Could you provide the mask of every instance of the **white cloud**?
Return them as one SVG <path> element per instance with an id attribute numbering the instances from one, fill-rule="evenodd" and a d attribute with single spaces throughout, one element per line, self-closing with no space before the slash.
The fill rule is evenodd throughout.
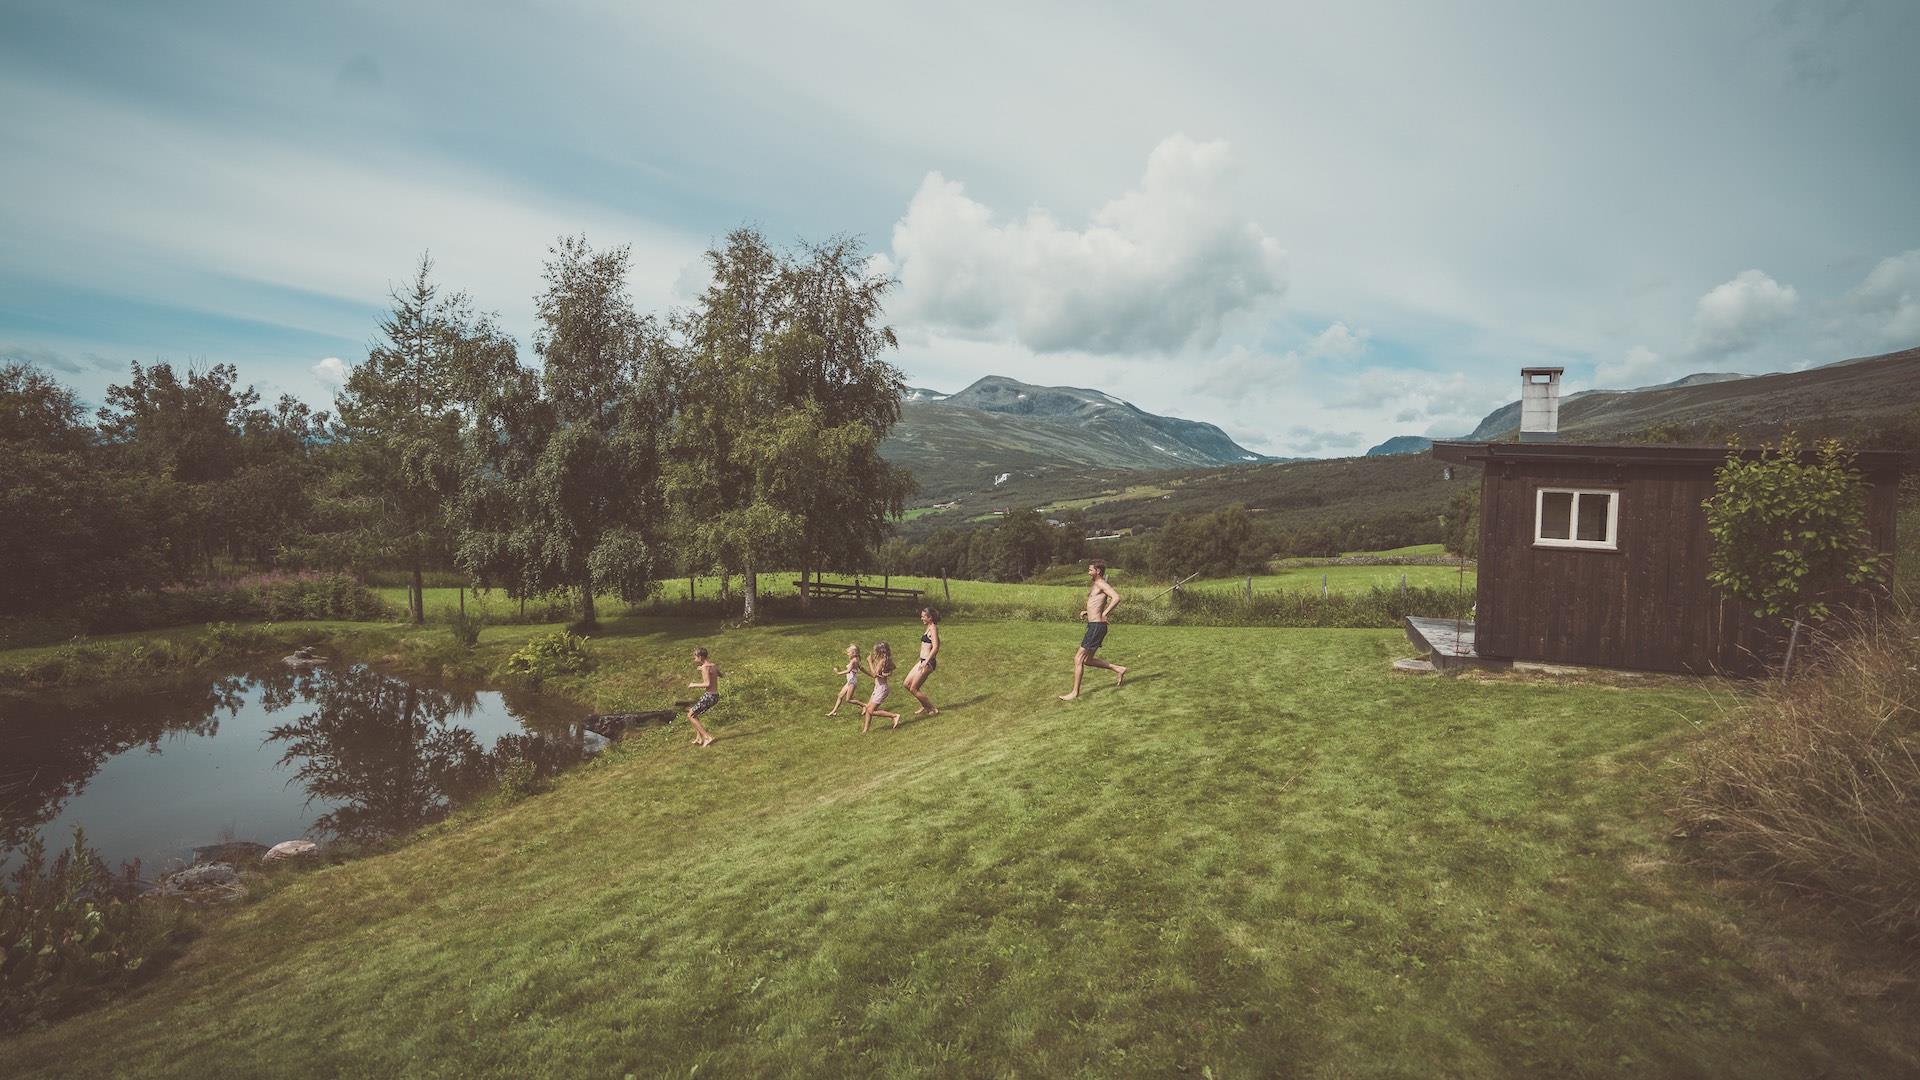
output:
<path id="1" fill-rule="evenodd" d="M 984 337 L 1011 336 L 1038 352 L 1163 353 L 1216 343 L 1227 319 L 1285 291 L 1285 254 L 1274 239 L 1234 207 L 1227 181 L 1232 157 L 1226 142 L 1198 142 L 1177 134 L 1154 148 L 1140 186 L 1097 209 L 1085 230 L 1065 227 L 1044 210 L 1032 209 L 1024 218 L 996 224 L 991 208 L 966 196 L 963 184 L 929 172 L 893 232 L 892 253 L 903 287 L 899 310 L 904 321 L 919 319 L 952 331 Z"/>
<path id="2" fill-rule="evenodd" d="M 332 386 L 344 385 L 348 375 L 348 367 L 340 357 L 326 357 L 314 364 L 311 370 L 322 382 Z"/>
<path id="3" fill-rule="evenodd" d="M 1759 269 L 1749 269 L 1702 295 L 1696 305 L 1690 351 L 1700 355 L 1726 355 L 1755 345 L 1762 331 L 1778 323 L 1793 311 L 1799 296 L 1791 285 L 1783 285 Z"/>
<path id="4" fill-rule="evenodd" d="M 1894 345 L 1920 345 L 1920 249 L 1914 249 L 1883 259 L 1848 297 L 1849 305 L 1867 317 L 1882 340 Z"/>
<path id="5" fill-rule="evenodd" d="M 1343 322 L 1335 322 L 1315 338 L 1306 348 L 1306 354 L 1311 357 L 1324 358 L 1352 358 L 1366 351 L 1371 334 L 1367 329 L 1352 330 Z"/>
<path id="6" fill-rule="evenodd" d="M 1663 358 L 1657 353 L 1642 345 L 1635 345 L 1617 362 L 1602 361 L 1596 365 L 1596 380 L 1610 388 L 1621 389 L 1633 388 L 1644 384 L 1654 375 L 1663 370 Z"/>

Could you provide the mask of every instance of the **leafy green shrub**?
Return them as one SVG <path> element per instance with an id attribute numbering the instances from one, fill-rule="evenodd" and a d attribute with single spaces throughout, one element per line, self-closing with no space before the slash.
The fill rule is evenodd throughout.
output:
<path id="1" fill-rule="evenodd" d="M 463 647 L 469 649 L 476 647 L 486 623 L 485 615 L 477 611 L 456 610 L 449 615 L 448 624 L 454 640 Z"/>
<path id="2" fill-rule="evenodd" d="M 159 902 L 139 898 L 138 863 L 127 864 L 119 875 L 112 873 L 76 827 L 72 847 L 46 863 L 44 846 L 36 836 L 22 847 L 23 862 L 0 889 L 0 1032 L 51 1020 L 72 1007 L 128 984 L 148 963 L 165 953 L 180 935 L 179 915 Z"/>
<path id="3" fill-rule="evenodd" d="M 537 684 L 552 677 L 583 672 L 591 666 L 591 657 L 586 648 L 586 639 L 569 632 L 559 631 L 532 638 L 507 659 L 502 669 L 504 675 Z"/>
<path id="4" fill-rule="evenodd" d="M 1757 615 L 1795 625 L 1802 618 L 1816 623 L 1828 618 L 1828 600 L 1836 593 L 1873 580 L 1882 569 L 1865 525 L 1866 487 L 1848 455 L 1835 439 L 1822 440 L 1810 461 L 1804 459 L 1798 438 L 1789 432 L 1774 446 L 1763 447 L 1757 459 L 1732 455 L 1716 472 L 1715 494 L 1705 503 L 1712 540 L 1710 583 L 1754 605 Z"/>
<path id="5" fill-rule="evenodd" d="M 1801 679 L 1770 681 L 1721 721 L 1706 728 L 1683 760 L 1676 815 L 1685 834 L 1724 867 L 1832 900 L 1920 950 L 1920 736 L 1920 617 L 1908 615 L 1869 622 L 1849 635 L 1820 634 L 1809 650 L 1812 660 Z"/>

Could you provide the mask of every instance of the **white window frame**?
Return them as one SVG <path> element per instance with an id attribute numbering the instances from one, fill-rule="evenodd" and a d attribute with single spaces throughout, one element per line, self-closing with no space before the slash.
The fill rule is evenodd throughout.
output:
<path id="1" fill-rule="evenodd" d="M 1619 488 L 1594 488 L 1548 487 L 1536 488 L 1536 505 L 1534 546 L 1591 550 L 1618 550 L 1618 515 L 1622 492 Z M 1606 537 L 1603 541 L 1578 540 L 1580 503 L 1582 495 L 1607 495 L 1608 499 Z M 1571 495 L 1572 499 L 1569 518 L 1569 538 L 1550 538 L 1543 535 L 1544 513 L 1544 496 L 1550 493 Z"/>

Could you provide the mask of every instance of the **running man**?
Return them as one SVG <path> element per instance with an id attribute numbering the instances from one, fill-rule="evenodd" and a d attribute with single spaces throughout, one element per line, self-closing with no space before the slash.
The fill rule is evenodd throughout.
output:
<path id="1" fill-rule="evenodd" d="M 1116 685 L 1121 685 L 1128 668 L 1097 659 L 1095 654 L 1102 644 L 1107 632 L 1110 614 L 1120 601 L 1119 595 L 1105 579 L 1106 566 L 1103 561 L 1095 560 L 1088 565 L 1090 587 L 1083 614 L 1087 624 L 1083 640 L 1075 656 L 1072 691 L 1060 696 L 1060 700 L 1071 701 L 1079 698 L 1084 667 L 1091 666 L 1113 671 L 1116 675 Z"/>

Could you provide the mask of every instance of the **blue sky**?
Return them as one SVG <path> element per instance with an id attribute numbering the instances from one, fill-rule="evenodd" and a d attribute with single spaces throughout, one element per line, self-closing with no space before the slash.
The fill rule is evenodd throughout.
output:
<path id="1" fill-rule="evenodd" d="M 1564 362 L 1571 387 L 1643 385 L 1702 370 L 1771 371 L 1920 344 L 1920 4 L 1902 3 L 1038 5 L 107 4 L 12 2 L 0 19 L 0 354 L 44 365 L 96 401 L 131 361 L 232 362 L 262 388 L 325 404 L 340 370 L 363 356 L 390 289 L 430 249 L 443 282 L 499 313 L 531 364 L 532 302 L 546 245 L 563 232 L 633 248 L 635 298 L 652 311 L 686 303 L 700 283 L 700 251 L 743 221 L 779 240 L 856 232 L 901 284 L 891 308 L 910 382 L 951 391 L 986 373 L 1105 389 L 1153 410 L 1217 422 L 1248 446 L 1277 455 L 1355 452 L 1394 433 L 1459 434 L 1514 392 L 1518 366 Z"/>

